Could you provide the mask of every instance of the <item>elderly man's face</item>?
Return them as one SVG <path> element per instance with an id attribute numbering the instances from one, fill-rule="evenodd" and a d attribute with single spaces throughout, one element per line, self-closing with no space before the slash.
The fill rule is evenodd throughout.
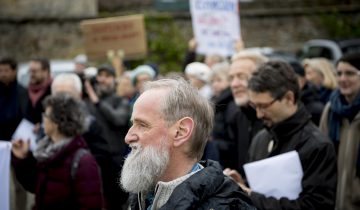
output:
<path id="1" fill-rule="evenodd" d="M 169 128 L 161 113 L 161 105 L 167 93 L 167 90 L 156 89 L 147 91 L 140 95 L 135 104 L 133 109 L 132 118 L 133 125 L 129 130 L 125 138 L 126 143 L 131 147 L 132 151 L 126 159 L 121 176 L 121 184 L 124 189 L 129 192 L 136 193 L 146 190 L 148 190 L 156 184 L 158 180 L 164 173 L 167 167 L 170 157 Z"/>
<path id="2" fill-rule="evenodd" d="M 230 67 L 229 74 L 229 81 L 233 96 L 237 105 L 239 106 L 243 106 L 247 104 L 249 100 L 248 91 L 248 82 L 252 74 L 256 69 L 256 65 L 252 60 L 248 59 L 240 59 L 233 62 Z"/>

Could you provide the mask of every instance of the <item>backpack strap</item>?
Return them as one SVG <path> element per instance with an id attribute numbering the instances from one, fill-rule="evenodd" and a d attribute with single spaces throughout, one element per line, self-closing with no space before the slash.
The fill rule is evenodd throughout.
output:
<path id="1" fill-rule="evenodd" d="M 72 180 L 75 180 L 75 177 L 77 170 L 78 169 L 80 160 L 84 155 L 89 153 L 89 151 L 87 149 L 83 148 L 79 148 L 76 152 L 73 159 L 71 167 L 71 176 Z"/>

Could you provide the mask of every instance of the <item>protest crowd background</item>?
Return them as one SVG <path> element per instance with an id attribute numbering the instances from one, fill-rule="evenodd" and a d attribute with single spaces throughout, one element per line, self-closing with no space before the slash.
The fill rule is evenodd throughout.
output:
<path id="1" fill-rule="evenodd" d="M 41 0 L 15 1 L 0 1 L 0 209 L 8 210 L 53 209 L 260 209 L 317 209 L 360 210 L 360 29 L 360 3 L 356 1 L 328 1 L 210 0 L 152 0 L 140 1 L 90 0 L 51 2 Z M 157 123 L 163 124 L 171 136 L 172 126 L 169 121 L 179 126 L 175 138 L 201 142 L 193 151 L 199 151 L 195 158 L 181 154 L 182 143 L 165 152 L 163 140 Z M 151 122 L 142 122 L 137 116 L 148 116 L 157 108 L 165 113 L 172 99 L 182 103 L 163 119 L 151 118 Z M 165 154 L 158 154 L 145 146 L 147 141 L 157 144 Z M 179 171 L 188 159 L 191 166 L 183 175 Z M 150 188 L 142 189 L 142 179 L 152 183 Z M 193 113 L 175 120 L 179 113 Z M 206 186 L 206 180 L 213 182 L 214 186 Z M 151 134 L 150 129 L 159 129 L 158 133 Z M 171 179 L 162 179 L 170 174 L 175 176 Z"/>

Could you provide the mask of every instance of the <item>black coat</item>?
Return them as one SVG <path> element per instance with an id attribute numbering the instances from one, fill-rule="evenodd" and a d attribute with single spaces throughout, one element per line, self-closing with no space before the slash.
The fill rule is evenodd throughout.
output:
<path id="1" fill-rule="evenodd" d="M 28 103 L 28 97 L 26 89 L 20 85 L 15 81 L 7 86 L 1 83 L 0 84 L 0 140 L 10 140 L 18 125 L 24 116 L 26 112 L 26 108 Z"/>
<path id="2" fill-rule="evenodd" d="M 219 209 L 224 210 L 228 209 L 239 210 L 253 210 L 255 209 L 248 197 L 234 181 L 224 175 L 220 166 L 217 162 L 209 160 L 203 163 L 204 168 L 191 176 L 175 188 L 169 199 L 159 210 L 173 210 L 202 209 L 206 210 L 213 209 Z M 130 206 L 132 210 L 139 209 L 137 195 L 132 195 L 130 201 Z"/>
<path id="3" fill-rule="evenodd" d="M 300 100 L 302 101 L 306 108 L 309 113 L 311 114 L 312 118 L 311 118 L 313 122 L 317 125 L 319 125 L 320 120 L 322 112 L 324 108 L 324 105 L 320 99 L 320 97 L 318 95 L 317 88 L 312 84 L 308 82 L 304 85 L 304 86 L 300 93 Z"/>
<path id="4" fill-rule="evenodd" d="M 272 209 L 276 210 L 281 209 L 308 209 L 322 209 L 327 210 L 334 209 L 336 188 L 336 156 L 334 148 L 332 144 L 311 121 L 311 117 L 303 106 L 299 106 L 298 111 L 288 119 L 276 125 L 270 129 L 263 129 L 259 134 L 254 137 L 249 153 L 249 162 L 256 161 L 288 152 L 294 150 L 298 152 L 303 170 L 304 174 L 302 181 L 302 191 L 297 199 L 291 200 L 284 198 L 278 200 L 272 197 L 266 197 L 260 193 L 252 192 L 251 197 L 254 204 L 259 210 L 264 209 L 268 210 Z M 274 145 L 271 151 L 268 153 L 268 145 L 273 139 Z"/>
<path id="5" fill-rule="evenodd" d="M 229 151 L 228 156 L 228 165 L 224 166 L 235 169 L 244 175 L 243 166 L 247 161 L 248 152 L 252 139 L 263 127 L 263 122 L 256 117 L 256 112 L 253 108 L 249 107 L 243 107 L 239 108 L 234 102 L 232 102 L 227 112 L 228 117 L 230 120 L 228 130 L 229 134 L 232 144 Z"/>

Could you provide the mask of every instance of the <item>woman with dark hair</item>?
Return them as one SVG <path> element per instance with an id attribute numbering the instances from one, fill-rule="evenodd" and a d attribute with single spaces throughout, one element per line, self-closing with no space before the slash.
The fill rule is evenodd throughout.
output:
<path id="1" fill-rule="evenodd" d="M 339 85 L 338 89 L 331 95 L 329 103 L 325 107 L 320 123 L 320 128 L 324 133 L 328 135 L 334 144 L 337 151 L 337 163 L 338 169 L 337 180 L 336 208 L 334 209 L 340 210 L 344 209 L 349 210 L 356 210 L 360 209 L 360 53 L 354 53 L 342 56 L 337 63 L 336 68 L 337 80 Z"/>
<path id="2" fill-rule="evenodd" d="M 102 209 L 103 205 L 103 198 L 102 194 L 100 173 L 96 162 L 92 155 L 86 150 L 87 146 L 81 135 L 84 125 L 84 116 L 78 101 L 68 94 L 61 93 L 45 98 L 44 104 L 45 110 L 43 114 L 44 129 L 46 136 L 39 141 L 37 148 L 34 152 L 29 152 L 29 144 L 21 140 L 14 140 L 12 151 L 13 157 L 12 161 L 14 166 L 17 178 L 24 188 L 31 192 L 35 193 L 35 209 L 67 210 L 90 209 Z"/>

